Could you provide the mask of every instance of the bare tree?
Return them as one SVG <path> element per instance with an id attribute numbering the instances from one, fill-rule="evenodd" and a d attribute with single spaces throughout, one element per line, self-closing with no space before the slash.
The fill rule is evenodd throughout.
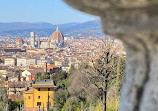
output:
<path id="1" fill-rule="evenodd" d="M 114 58 L 116 54 L 116 48 L 113 48 L 112 45 L 112 41 L 109 39 L 110 40 L 106 41 L 104 50 L 98 59 L 95 61 L 92 60 L 93 66 L 96 76 L 93 77 L 94 80 L 93 83 L 97 88 L 102 90 L 103 94 L 102 101 L 103 99 L 103 111 L 106 111 L 106 103 L 107 93 L 108 85 L 112 80 L 116 78 L 116 73 L 114 73 L 115 67 L 115 63 Z M 97 80 L 98 78 L 98 82 Z"/>
<path id="2" fill-rule="evenodd" d="M 102 41 L 106 44 L 99 49 L 105 49 L 100 51 L 99 55 L 100 54 L 98 58 L 94 60 L 93 58 L 91 59 L 92 65 L 92 66 L 85 65 L 81 66 L 79 70 L 74 72 L 76 73 L 71 77 L 71 84 L 72 84 L 69 90 L 72 93 L 80 93 L 83 91 L 85 91 L 89 93 L 90 94 L 96 94 L 98 90 L 102 92 L 103 111 L 106 111 L 106 102 L 108 86 L 111 82 L 113 82 L 116 77 L 119 76 L 119 72 L 117 72 L 121 70 L 119 70 L 120 64 L 120 58 L 118 59 L 117 51 L 121 48 L 114 46 L 113 42 L 109 37 L 109 39 L 105 41 L 104 40 Z M 118 81 L 117 79 L 116 81 Z"/>

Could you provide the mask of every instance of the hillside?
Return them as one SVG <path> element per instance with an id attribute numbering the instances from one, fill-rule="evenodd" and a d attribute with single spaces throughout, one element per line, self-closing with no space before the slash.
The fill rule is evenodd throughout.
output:
<path id="1" fill-rule="evenodd" d="M 57 26 L 49 23 L 43 22 L 39 23 L 35 23 L 19 22 L 13 22 L 11 23 L 0 23 L 0 36 L 4 36 L 2 37 L 8 36 L 13 37 L 11 36 L 18 37 L 29 37 L 29 33 L 33 31 L 37 33 L 35 34 L 38 36 L 50 36 L 55 30 Z M 89 22 L 81 23 L 70 23 L 58 25 L 59 27 L 59 29 L 64 35 L 65 36 L 69 37 L 74 36 L 74 37 L 85 36 L 85 37 L 88 36 L 92 35 L 93 36 L 101 36 L 101 32 L 100 23 L 97 21 L 87 21 Z"/>

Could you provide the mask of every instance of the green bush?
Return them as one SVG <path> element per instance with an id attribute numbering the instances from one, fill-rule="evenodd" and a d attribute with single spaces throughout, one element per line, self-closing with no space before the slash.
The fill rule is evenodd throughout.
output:
<path id="1" fill-rule="evenodd" d="M 80 111 L 81 110 L 80 107 L 80 103 L 74 100 L 67 100 L 63 107 L 61 111 Z"/>
<path id="2" fill-rule="evenodd" d="M 61 110 L 66 102 L 66 101 L 68 97 L 68 92 L 65 90 L 60 89 L 56 92 L 55 93 L 54 101 L 55 103 L 55 107 L 59 110 Z"/>

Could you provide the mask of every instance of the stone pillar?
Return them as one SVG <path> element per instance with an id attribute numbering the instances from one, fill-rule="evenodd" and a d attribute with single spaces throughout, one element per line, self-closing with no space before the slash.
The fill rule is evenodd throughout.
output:
<path id="1" fill-rule="evenodd" d="M 154 111 L 158 110 L 158 0 L 63 0 L 67 3 L 73 7 L 81 11 L 95 15 L 101 17 L 103 32 L 110 35 L 114 36 L 123 41 L 126 48 L 127 56 L 127 61 L 126 74 L 121 95 L 120 107 L 120 111 Z"/>

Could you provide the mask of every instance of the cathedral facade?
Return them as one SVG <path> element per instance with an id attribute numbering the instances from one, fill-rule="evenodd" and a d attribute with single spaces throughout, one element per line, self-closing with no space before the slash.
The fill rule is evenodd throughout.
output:
<path id="1" fill-rule="evenodd" d="M 57 26 L 56 30 L 52 35 L 50 39 L 51 40 L 43 41 L 38 40 L 38 48 L 60 48 L 64 47 L 64 37 L 60 31 L 59 30 Z"/>

